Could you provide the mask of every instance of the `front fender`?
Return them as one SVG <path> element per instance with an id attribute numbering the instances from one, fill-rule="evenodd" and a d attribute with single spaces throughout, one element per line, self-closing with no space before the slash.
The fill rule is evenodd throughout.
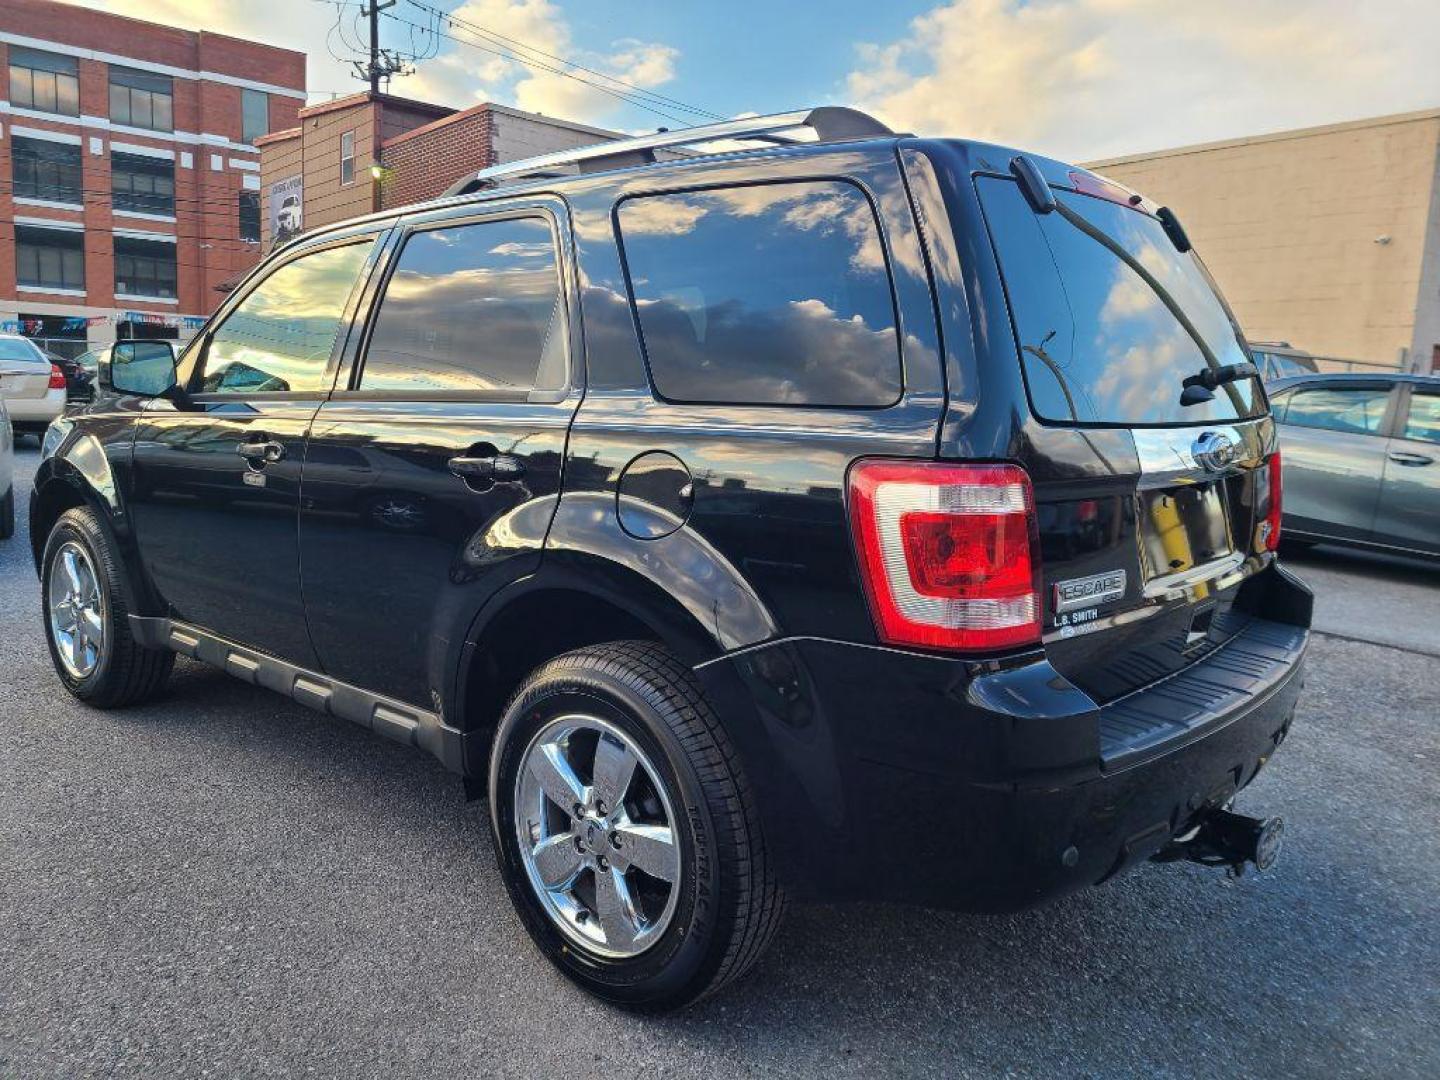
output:
<path id="1" fill-rule="evenodd" d="M 113 541 L 137 595 L 133 599 L 140 609 L 137 613 L 150 613 L 158 610 L 158 604 L 145 576 L 124 502 L 123 486 L 102 440 L 93 432 L 72 429 L 65 434 L 52 453 L 42 460 L 35 473 L 29 505 L 30 540 L 34 564 L 39 575 L 45 546 L 56 519 L 68 509 L 84 505 L 93 511 Z"/>

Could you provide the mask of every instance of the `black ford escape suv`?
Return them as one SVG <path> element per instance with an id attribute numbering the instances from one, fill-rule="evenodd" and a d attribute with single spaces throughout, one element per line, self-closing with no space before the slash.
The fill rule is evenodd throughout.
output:
<path id="1" fill-rule="evenodd" d="M 177 358 L 165 342 L 123 342 L 110 350 L 96 399 L 51 427 L 30 510 L 48 636 L 58 678 L 83 702 L 115 708 L 159 693 L 177 651 L 433 754 L 487 800 L 499 861 L 517 910 L 541 950 L 588 991 L 636 1007 L 675 1007 L 734 979 L 760 955 L 788 898 L 880 898 L 975 910 L 1017 909 L 1103 880 L 1146 858 L 1268 863 L 1278 828 L 1228 809 L 1286 736 L 1298 696 L 1312 598 L 1276 561 L 1281 481 L 1273 424 L 1239 332 L 1173 213 L 1083 170 L 989 145 L 898 136 L 849 109 L 821 109 L 596 147 L 483 171 L 440 200 L 306 233 L 258 266 Z M 716 138 L 765 140 L 752 150 L 694 151 Z"/>

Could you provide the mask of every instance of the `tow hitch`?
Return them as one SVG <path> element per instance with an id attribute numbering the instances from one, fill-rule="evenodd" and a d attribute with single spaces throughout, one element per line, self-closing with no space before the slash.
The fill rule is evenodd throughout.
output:
<path id="1" fill-rule="evenodd" d="M 1253 863 L 1257 870 L 1264 871 L 1273 866 L 1283 844 L 1284 823 L 1281 817 L 1257 818 L 1239 814 L 1222 807 L 1206 812 L 1197 826 L 1182 836 L 1175 838 L 1152 858 L 1161 862 L 1184 860 L 1208 866 L 1225 867 L 1230 876 L 1239 877 L 1244 871 L 1246 863 Z"/>

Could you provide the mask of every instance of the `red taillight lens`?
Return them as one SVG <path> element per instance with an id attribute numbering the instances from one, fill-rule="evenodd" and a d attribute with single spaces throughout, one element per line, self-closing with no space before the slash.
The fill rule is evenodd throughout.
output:
<path id="1" fill-rule="evenodd" d="M 851 468 L 849 484 L 851 522 L 864 585 L 879 635 L 886 643 L 981 651 L 1039 642 L 1041 613 L 1038 545 L 1032 486 L 1026 473 L 1015 465 L 954 465 L 936 462 L 860 461 Z"/>
<path id="2" fill-rule="evenodd" d="M 1267 461 L 1267 496 L 1265 516 L 1262 520 L 1256 547 L 1260 550 L 1277 550 L 1280 542 L 1282 515 L 1282 467 L 1281 452 L 1277 449 Z"/>
<path id="3" fill-rule="evenodd" d="M 51 389 L 64 389 L 66 385 L 64 374 L 58 366 L 52 363 L 50 369 L 50 374 L 48 386 Z"/>

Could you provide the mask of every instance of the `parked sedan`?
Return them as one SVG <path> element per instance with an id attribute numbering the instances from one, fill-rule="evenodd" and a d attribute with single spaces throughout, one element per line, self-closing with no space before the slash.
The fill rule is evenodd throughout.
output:
<path id="1" fill-rule="evenodd" d="M 13 446 L 13 436 L 4 399 L 0 396 L 0 540 L 7 539 L 13 535 L 14 527 L 14 501 L 13 478 L 14 469 Z"/>
<path id="2" fill-rule="evenodd" d="M 33 342 L 20 335 L 0 334 L 0 396 L 5 399 L 14 433 L 42 435 L 49 423 L 63 413 L 66 403 L 66 383 L 64 375 Z"/>
<path id="3" fill-rule="evenodd" d="M 65 356 L 46 350 L 46 357 L 61 370 L 65 380 L 67 401 L 88 401 L 93 398 L 94 388 L 93 382 L 95 369 L 93 361 L 94 353 L 88 352 L 74 358 Z"/>
<path id="4" fill-rule="evenodd" d="M 1313 374 L 1283 379 L 1269 385 L 1273 414 L 1278 423 L 1284 473 L 1283 534 L 1292 541 L 1337 543 L 1440 557 L 1440 377 L 1398 374 Z"/>

